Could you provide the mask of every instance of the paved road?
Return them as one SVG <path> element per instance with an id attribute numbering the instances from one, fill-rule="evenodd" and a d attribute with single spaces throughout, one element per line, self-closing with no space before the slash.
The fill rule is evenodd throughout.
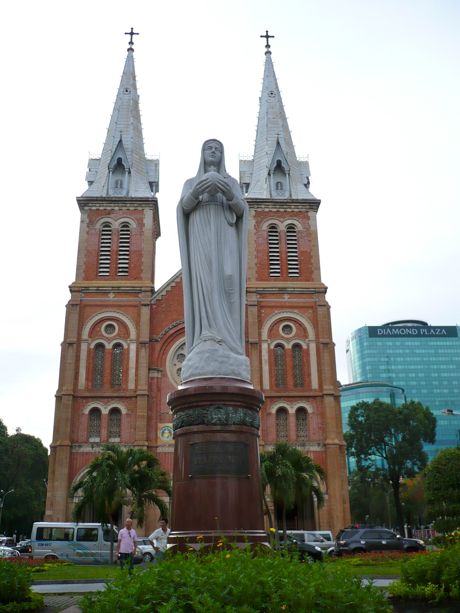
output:
<path id="1" fill-rule="evenodd" d="M 45 584 L 32 584 L 32 591 L 42 594 L 52 594 L 75 593 L 82 593 L 100 591 L 105 589 L 106 584 L 102 582 L 95 583 L 57 583 L 53 584 L 49 583 Z"/>

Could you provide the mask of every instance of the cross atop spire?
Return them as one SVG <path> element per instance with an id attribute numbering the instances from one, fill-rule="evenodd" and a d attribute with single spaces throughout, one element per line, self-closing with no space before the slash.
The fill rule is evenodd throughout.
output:
<path id="1" fill-rule="evenodd" d="M 129 46 L 127 50 L 130 51 L 134 51 L 133 46 L 134 45 L 133 38 L 134 35 L 139 35 L 139 33 L 135 32 L 134 31 L 132 26 L 130 32 L 125 32 L 125 35 L 129 35 L 130 37 Z"/>
<path id="2" fill-rule="evenodd" d="M 265 38 L 266 40 L 265 49 L 266 47 L 266 53 L 271 53 L 270 50 L 269 38 L 274 38 L 274 35 L 269 35 L 268 30 L 265 31 L 267 32 L 263 35 L 260 35 L 261 38 Z"/>

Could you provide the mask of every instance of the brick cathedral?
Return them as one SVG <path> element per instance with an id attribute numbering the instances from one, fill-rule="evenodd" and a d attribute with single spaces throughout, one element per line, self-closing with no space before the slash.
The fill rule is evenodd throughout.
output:
<path id="1" fill-rule="evenodd" d="M 69 489 L 106 442 L 146 448 L 159 458 L 163 468 L 172 472 L 174 440 L 167 395 L 180 384 L 181 364 L 185 357 L 185 342 L 181 274 L 180 270 L 160 288 L 155 288 L 156 242 L 160 235 L 158 199 L 159 160 L 145 157 L 135 72 L 133 44 L 130 44 L 107 135 L 100 158 L 90 158 L 86 178 L 89 187 L 77 200 L 81 217 L 75 281 L 70 285 L 70 299 L 67 305 L 50 461 L 45 520 L 70 521 L 72 506 Z M 338 530 L 350 522 L 346 466 L 329 306 L 326 300 L 326 288 L 321 279 L 316 215 L 321 201 L 311 195 L 308 162 L 297 159 L 280 94 L 267 38 L 265 65 L 253 159 L 240 160 L 240 182 L 250 209 L 247 284 L 246 341 L 254 387 L 263 391 L 266 400 L 261 412 L 260 447 L 267 451 L 278 441 L 287 441 L 299 447 L 326 470 L 325 504 L 319 511 L 313 503 L 295 511 L 290 518 L 290 527 Z M 147 534 L 155 525 L 154 513 L 148 513 L 145 528 Z"/>

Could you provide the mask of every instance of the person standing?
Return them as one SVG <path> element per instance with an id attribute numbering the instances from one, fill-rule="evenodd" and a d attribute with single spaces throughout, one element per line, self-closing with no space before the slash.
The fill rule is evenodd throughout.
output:
<path id="1" fill-rule="evenodd" d="M 130 574 L 133 567 L 133 559 L 136 547 L 137 535 L 136 531 L 132 527 L 132 519 L 127 518 L 125 522 L 125 527 L 120 530 L 118 534 L 117 549 L 117 555 L 120 562 L 120 567 L 123 569 L 127 564 Z"/>
<path id="2" fill-rule="evenodd" d="M 159 528 L 153 531 L 152 534 L 148 537 L 155 551 L 154 564 L 161 560 L 164 556 L 167 549 L 167 543 L 168 537 L 170 533 L 170 528 L 168 528 L 168 520 L 165 518 L 160 518 L 159 523 Z"/>

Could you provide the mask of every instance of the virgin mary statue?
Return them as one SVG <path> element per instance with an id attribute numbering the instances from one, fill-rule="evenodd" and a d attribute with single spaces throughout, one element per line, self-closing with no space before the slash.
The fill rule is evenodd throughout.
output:
<path id="1" fill-rule="evenodd" d="M 245 328 L 244 324 L 246 276 L 247 228 L 248 208 L 237 181 L 226 172 L 223 145 L 219 140 L 211 139 L 203 143 L 198 174 L 185 182 L 177 212 L 183 282 L 187 357 L 182 365 L 182 381 L 202 377 L 229 377 L 249 380 L 249 361 L 244 352 Z"/>

